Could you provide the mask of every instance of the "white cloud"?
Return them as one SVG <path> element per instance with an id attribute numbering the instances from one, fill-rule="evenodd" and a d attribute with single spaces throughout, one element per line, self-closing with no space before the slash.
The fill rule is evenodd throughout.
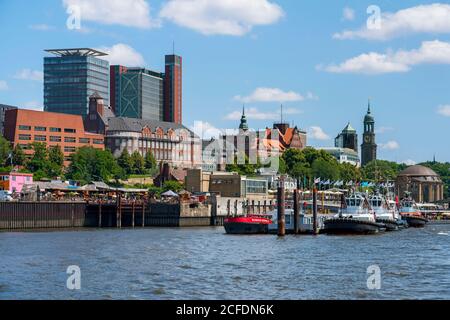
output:
<path id="1" fill-rule="evenodd" d="M 396 150 L 400 148 L 400 146 L 398 142 L 396 141 L 388 141 L 387 143 L 381 144 L 380 145 L 381 148 L 387 150 Z"/>
<path id="2" fill-rule="evenodd" d="M 201 121 L 195 121 L 193 126 L 190 127 L 191 130 L 201 138 L 204 139 L 218 138 L 220 135 L 224 133 L 219 129 L 215 127 L 211 124 L 207 122 Z"/>
<path id="3" fill-rule="evenodd" d="M 29 101 L 23 104 L 23 106 L 26 110 L 27 109 L 42 111 L 43 109 L 42 104 L 37 101 L 33 100 L 34 101 Z"/>
<path id="4" fill-rule="evenodd" d="M 412 166 L 417 164 L 417 162 L 413 160 L 409 159 L 408 160 L 402 161 L 402 163 L 407 165 L 408 166 Z"/>
<path id="5" fill-rule="evenodd" d="M 9 87 L 6 81 L 2 80 L 0 80 L 0 91 L 5 91 L 9 89 Z"/>
<path id="6" fill-rule="evenodd" d="M 394 13 L 382 13 L 381 19 L 381 28 L 372 30 L 364 26 L 357 30 L 348 30 L 332 35 L 336 39 L 357 39 L 359 38 L 373 40 L 385 40 L 397 37 L 403 35 L 418 33 L 450 33 L 450 5 L 446 4 L 436 3 L 428 5 L 421 5 L 401 10 Z"/>
<path id="7" fill-rule="evenodd" d="M 280 111 L 276 112 L 265 112 L 253 107 L 254 108 L 247 108 L 245 111 L 246 118 L 250 120 L 276 120 L 280 119 L 281 115 Z M 225 120 L 231 120 L 235 121 L 240 120 L 243 112 L 238 110 L 230 113 L 225 117 Z M 286 108 L 282 110 L 284 115 L 290 115 L 299 114 L 302 112 L 295 108 Z"/>
<path id="8" fill-rule="evenodd" d="M 114 24 L 132 27 L 143 28 L 148 28 L 158 26 L 158 22 L 151 19 L 150 14 L 151 8 L 145 0 L 129 0 L 125 1 L 121 0 L 63 0 L 63 4 L 66 9 L 71 6 L 76 6 L 80 8 L 81 16 L 81 22 L 86 21 L 91 21 L 103 24 L 110 25 Z"/>
<path id="9" fill-rule="evenodd" d="M 54 29 L 54 27 L 46 24 L 36 24 L 34 25 L 30 25 L 29 28 L 34 30 L 43 31 L 49 31 Z"/>
<path id="10" fill-rule="evenodd" d="M 352 73 L 374 75 L 379 74 L 401 72 L 407 72 L 411 70 L 412 66 L 423 64 L 450 64 L 450 43 L 437 40 L 422 42 L 421 47 L 410 51 L 400 50 L 395 52 L 389 51 L 384 54 L 374 52 L 363 54 L 345 61 L 337 65 L 331 65 L 324 67 L 318 65 L 317 69 L 333 73 Z"/>
<path id="11" fill-rule="evenodd" d="M 355 18 L 355 11 L 351 8 L 349 7 L 345 7 L 343 10 L 342 19 L 346 21 L 353 21 Z"/>
<path id="12" fill-rule="evenodd" d="M 441 115 L 446 117 L 450 117 L 450 105 L 442 105 L 438 107 L 437 113 Z"/>
<path id="13" fill-rule="evenodd" d="M 14 77 L 15 79 L 24 80 L 38 81 L 41 82 L 43 81 L 43 73 L 42 71 L 27 69 L 22 69 L 16 73 Z"/>
<path id="14" fill-rule="evenodd" d="M 102 58 L 108 60 L 111 65 L 123 65 L 129 67 L 141 67 L 145 65 L 145 60 L 141 54 L 131 47 L 125 44 L 120 43 L 109 47 L 105 47 L 99 48 L 99 50 L 108 54 L 109 55 Z"/>
<path id="15" fill-rule="evenodd" d="M 293 91 L 284 91 L 280 89 L 276 88 L 266 88 L 263 87 L 255 89 L 250 95 L 243 97 L 239 95 L 234 97 L 235 100 L 240 101 L 245 103 L 260 102 L 286 102 L 303 101 L 305 98 L 300 94 Z M 311 92 L 308 97 L 314 97 Z"/>
<path id="16" fill-rule="evenodd" d="M 329 140 L 330 138 L 330 136 L 324 132 L 324 131 L 321 127 L 317 126 L 312 126 L 307 130 L 308 132 L 308 137 L 309 137 L 316 140 Z"/>
<path id="17" fill-rule="evenodd" d="M 268 0 L 171 0 L 164 4 L 160 12 L 160 17 L 171 21 L 178 25 L 192 29 L 206 35 L 224 35 L 241 36 L 251 31 L 254 26 L 263 25 L 269 25 L 275 23 L 284 16 L 284 12 L 280 6 Z"/>

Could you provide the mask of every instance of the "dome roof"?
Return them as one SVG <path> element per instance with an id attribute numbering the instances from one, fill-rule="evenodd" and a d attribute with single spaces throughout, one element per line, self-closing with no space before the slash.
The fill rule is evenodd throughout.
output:
<path id="1" fill-rule="evenodd" d="M 422 176 L 439 177 L 439 175 L 431 169 L 427 167 L 419 165 L 415 165 L 409 167 L 400 173 L 399 176 Z"/>

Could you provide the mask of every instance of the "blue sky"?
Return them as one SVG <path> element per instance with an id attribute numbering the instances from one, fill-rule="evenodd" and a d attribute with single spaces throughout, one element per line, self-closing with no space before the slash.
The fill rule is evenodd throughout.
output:
<path id="1" fill-rule="evenodd" d="M 361 0 L 335 1 L 253 0 L 240 1 L 208 0 L 70 0 L 12 1 L 0 0 L 0 35 L 3 43 L 0 52 L 0 103 L 38 109 L 42 107 L 42 67 L 45 48 L 95 47 L 110 52 L 112 61 L 128 65 L 142 65 L 155 70 L 163 70 L 164 54 L 171 53 L 174 40 L 176 53 L 184 58 L 183 95 L 184 123 L 191 128 L 196 121 L 202 121 L 209 134 L 217 128 L 236 128 L 243 102 L 248 110 L 249 125 L 255 129 L 271 126 L 279 117 L 280 103 L 284 105 L 286 119 L 309 132 L 309 144 L 313 146 L 332 146 L 334 138 L 349 120 L 360 134 L 369 96 L 378 131 L 379 157 L 387 160 L 415 162 L 430 160 L 436 152 L 437 161 L 450 161 L 449 134 L 450 114 L 450 4 L 430 1 L 365 1 Z M 381 9 L 381 29 L 367 30 L 366 23 L 371 16 L 366 9 L 374 3 Z M 74 6 L 81 11 L 81 29 L 69 30 L 66 25 L 69 15 L 65 10 Z"/>

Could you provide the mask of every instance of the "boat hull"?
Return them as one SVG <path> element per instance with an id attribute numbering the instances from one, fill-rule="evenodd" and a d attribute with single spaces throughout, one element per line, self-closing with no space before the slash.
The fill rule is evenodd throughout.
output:
<path id="1" fill-rule="evenodd" d="M 246 234 L 267 234 L 268 232 L 268 225 L 255 223 L 230 222 L 225 222 L 224 225 L 225 230 L 227 234 L 243 235 Z"/>
<path id="2" fill-rule="evenodd" d="M 407 222 L 408 226 L 415 228 L 423 228 L 428 223 L 428 219 L 424 218 L 425 217 L 413 216 L 405 216 L 401 217 Z"/>
<path id="3" fill-rule="evenodd" d="M 328 234 L 375 234 L 380 232 L 384 230 L 384 226 L 378 223 L 358 220 L 354 219 L 337 218 L 333 219 L 325 220 L 324 225 L 325 227 L 324 232 Z"/>
<path id="4" fill-rule="evenodd" d="M 385 226 L 387 232 L 388 231 L 398 231 L 401 227 L 401 223 L 400 225 L 397 221 L 388 219 L 376 219 L 376 222 Z"/>

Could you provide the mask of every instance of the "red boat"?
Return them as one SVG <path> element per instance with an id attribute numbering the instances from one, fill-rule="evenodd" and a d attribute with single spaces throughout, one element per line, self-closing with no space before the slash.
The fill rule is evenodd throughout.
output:
<path id="1" fill-rule="evenodd" d="M 247 215 L 249 216 L 235 217 L 229 217 L 224 220 L 224 224 L 225 230 L 227 234 L 268 234 L 268 227 L 272 222 L 270 215 Z"/>

